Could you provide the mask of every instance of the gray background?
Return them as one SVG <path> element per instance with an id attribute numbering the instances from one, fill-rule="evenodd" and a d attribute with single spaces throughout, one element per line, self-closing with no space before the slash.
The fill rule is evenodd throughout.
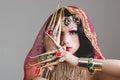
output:
<path id="1" fill-rule="evenodd" d="M 23 78 L 23 65 L 25 57 L 31 48 L 36 37 L 41 27 L 45 21 L 51 13 L 57 6 L 58 2 L 58 0 L 0 0 L 0 80 L 22 80 Z M 95 27 L 95 31 L 96 31 L 100 47 L 103 54 L 106 58 L 119 59 L 120 59 L 120 35 L 119 37 L 120 25 L 120 0 L 63 0 L 63 5 L 73 5 L 81 7 L 89 16 L 92 22 Z"/>

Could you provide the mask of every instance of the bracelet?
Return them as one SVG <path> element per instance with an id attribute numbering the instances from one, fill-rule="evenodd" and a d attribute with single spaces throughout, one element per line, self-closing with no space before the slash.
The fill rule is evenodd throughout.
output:
<path id="1" fill-rule="evenodd" d="M 42 75 L 42 78 L 46 78 L 47 80 L 50 70 L 47 68 L 45 68 Z"/>
<path id="2" fill-rule="evenodd" d="M 80 58 L 78 62 L 78 66 L 84 68 L 88 68 L 88 58 Z"/>
<path id="3" fill-rule="evenodd" d="M 94 62 L 94 69 L 97 71 L 102 71 L 102 62 L 98 61 L 99 60 L 94 60 L 93 64 Z"/>
<path id="4" fill-rule="evenodd" d="M 94 67 L 93 58 L 89 58 L 88 63 L 88 71 L 91 73 L 95 72 L 94 71 Z"/>
<path id="5" fill-rule="evenodd" d="M 88 70 L 90 73 L 94 73 L 94 71 L 102 71 L 102 63 L 96 59 L 90 58 L 80 58 L 78 62 L 78 66 L 83 68 L 88 69 Z"/>

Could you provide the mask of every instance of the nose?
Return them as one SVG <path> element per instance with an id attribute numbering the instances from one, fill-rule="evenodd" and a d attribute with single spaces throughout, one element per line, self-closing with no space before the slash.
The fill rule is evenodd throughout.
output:
<path id="1" fill-rule="evenodd" d="M 69 35 L 66 34 L 62 36 L 62 38 L 61 42 L 62 40 L 61 45 L 64 45 L 62 46 L 66 45 L 70 43 L 70 39 Z"/>

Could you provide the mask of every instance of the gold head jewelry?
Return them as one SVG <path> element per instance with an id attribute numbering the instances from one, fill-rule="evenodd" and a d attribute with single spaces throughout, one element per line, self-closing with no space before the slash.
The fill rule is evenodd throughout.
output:
<path id="1" fill-rule="evenodd" d="M 73 16 L 72 14 L 72 18 L 68 17 L 64 17 L 64 25 L 67 26 L 72 22 L 74 22 L 76 24 L 80 24 L 81 20 L 80 20 L 79 16 L 78 16 L 74 14 Z"/>

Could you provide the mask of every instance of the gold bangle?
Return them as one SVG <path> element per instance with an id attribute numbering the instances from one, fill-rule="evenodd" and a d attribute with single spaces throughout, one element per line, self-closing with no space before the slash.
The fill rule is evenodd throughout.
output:
<path id="1" fill-rule="evenodd" d="M 84 68 L 88 68 L 88 58 L 80 58 L 78 61 L 78 66 Z"/>
<path id="2" fill-rule="evenodd" d="M 78 66 L 82 68 L 88 69 L 90 67 L 88 66 L 90 58 L 80 58 L 78 61 Z M 94 59 L 92 60 L 93 68 L 92 69 L 96 71 L 102 71 L 102 62 L 97 60 L 98 59 Z"/>
<path id="3" fill-rule="evenodd" d="M 95 60 L 93 61 L 94 65 L 94 69 L 97 71 L 102 71 L 102 62 Z"/>

